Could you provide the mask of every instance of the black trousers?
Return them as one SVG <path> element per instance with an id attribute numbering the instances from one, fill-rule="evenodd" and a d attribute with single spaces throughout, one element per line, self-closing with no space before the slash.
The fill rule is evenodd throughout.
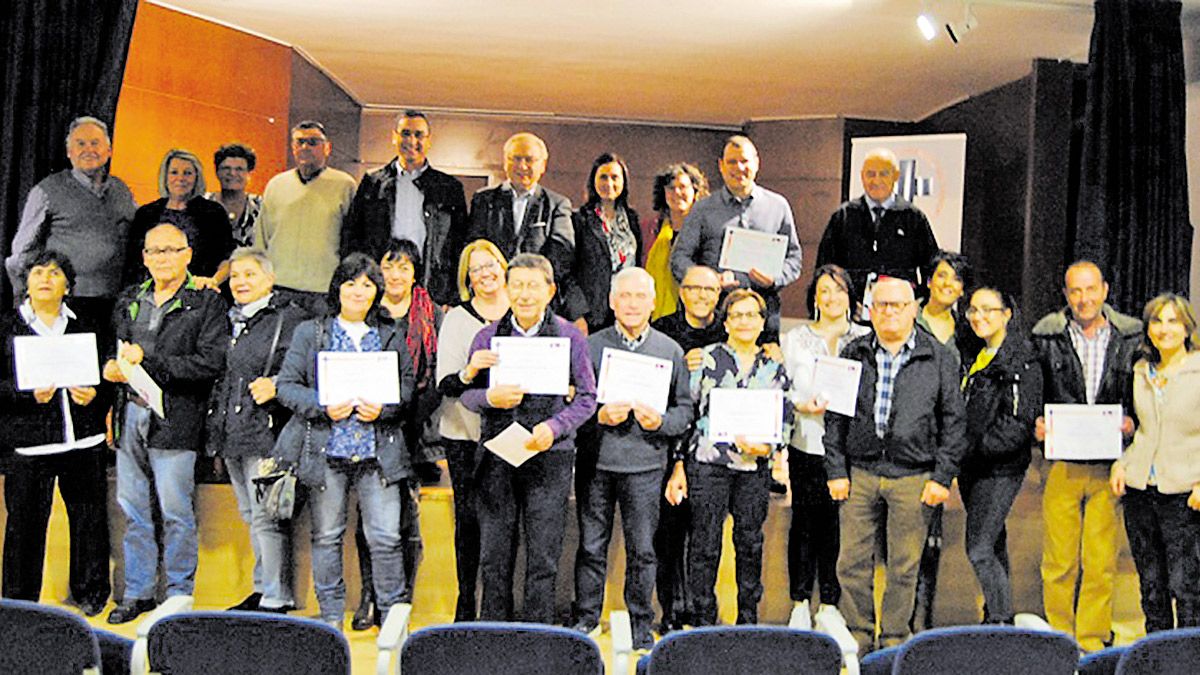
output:
<path id="1" fill-rule="evenodd" d="M 1123 499 L 1125 523 L 1132 555 L 1139 575 L 1142 605 L 1147 633 L 1176 628 L 1171 604 L 1174 598 L 1179 628 L 1200 626 L 1200 513 L 1187 506 L 1188 493 L 1164 495 L 1151 486 L 1144 490 L 1129 488 Z"/>
<path id="2" fill-rule="evenodd" d="M 793 448 L 789 452 L 788 466 L 791 489 L 792 514 L 788 544 L 788 565 L 791 600 L 796 601 L 811 601 L 814 582 L 818 584 L 821 604 L 837 605 L 841 596 L 841 587 L 837 577 L 837 563 L 840 540 L 838 504 L 830 498 L 823 456 L 809 455 Z"/>
<path id="3" fill-rule="evenodd" d="M 443 439 L 453 492 L 454 522 L 454 539 L 458 593 L 455 614 L 455 621 L 474 621 L 477 617 L 476 592 L 480 561 L 480 532 L 473 484 L 479 446 L 477 441 Z"/>
<path id="4" fill-rule="evenodd" d="M 671 505 L 663 495 L 659 497 L 659 519 L 654 538 L 654 547 L 657 561 L 656 570 L 656 588 L 658 600 L 663 612 L 662 623 L 668 626 L 692 623 L 688 590 L 687 559 L 691 513 L 690 501 L 685 499 L 678 505 Z M 669 480 L 671 473 L 669 468 L 664 479 Z M 660 495 L 664 494 L 665 484 L 660 490 Z"/>

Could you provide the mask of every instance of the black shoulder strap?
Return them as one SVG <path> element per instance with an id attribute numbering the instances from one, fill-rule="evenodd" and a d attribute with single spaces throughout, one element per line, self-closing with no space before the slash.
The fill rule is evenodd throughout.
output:
<path id="1" fill-rule="evenodd" d="M 263 377 L 269 377 L 271 369 L 273 365 L 274 357 L 278 344 L 284 319 L 283 310 L 277 313 L 277 320 L 275 324 L 273 336 L 267 356 L 266 363 L 264 368 Z"/>

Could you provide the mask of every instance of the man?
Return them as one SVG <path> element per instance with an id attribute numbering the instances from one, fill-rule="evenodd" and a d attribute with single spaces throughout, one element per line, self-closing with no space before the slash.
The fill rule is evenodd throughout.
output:
<path id="1" fill-rule="evenodd" d="M 198 551 L 196 520 L 193 507 L 195 462 L 200 443 L 211 385 L 224 367 L 228 325 L 224 303 L 218 294 L 196 288 L 188 271 L 192 250 L 184 233 L 174 225 L 164 223 L 147 231 L 142 258 L 152 278 L 121 293 L 112 317 L 119 344 L 116 354 L 104 364 L 104 379 L 114 382 L 127 381 L 116 359 L 141 367 L 161 389 L 164 418 L 152 411 L 144 392 L 126 391 L 124 407 L 117 405 L 115 418 L 122 421 L 117 459 L 117 497 L 127 523 L 124 538 L 124 597 L 106 620 L 111 624 L 123 624 L 154 608 L 159 549 L 156 542 L 153 503 L 157 502 L 162 515 L 162 555 L 167 595 L 192 595 Z"/>
<path id="2" fill-rule="evenodd" d="M 801 272 L 802 254 L 795 228 L 791 206 L 783 196 L 757 185 L 755 181 L 759 168 L 759 157 L 755 145 L 746 136 L 734 135 L 726 141 L 719 167 L 724 183 L 723 188 L 697 203 L 690 212 L 671 252 L 671 269 L 676 279 L 681 281 L 689 268 L 695 265 L 704 265 L 720 271 L 722 288 L 748 287 L 759 292 L 767 302 L 767 322 L 761 338 L 762 343 L 778 343 L 780 319 L 779 291 L 797 280 Z M 744 228 L 771 234 L 785 235 L 788 241 L 783 270 L 777 279 L 754 267 L 748 273 L 719 269 L 719 262 L 726 229 L 733 227 Z"/>
<path id="3" fill-rule="evenodd" d="M 598 376 L 605 352 L 629 352 L 662 360 L 672 371 L 665 411 L 661 413 L 644 401 L 612 400 L 599 407 L 595 420 L 580 433 L 580 445 L 587 441 L 594 464 L 582 491 L 577 488 L 580 540 L 575 573 L 576 607 L 575 628 L 587 634 L 598 628 L 604 597 L 607 558 L 615 508 L 619 502 L 626 547 L 625 600 L 631 619 L 634 650 L 649 650 L 654 644 L 651 624 L 654 616 L 652 593 L 655 581 L 654 535 L 656 530 L 665 469 L 673 441 L 688 430 L 693 414 L 688 372 L 680 345 L 648 324 L 655 300 L 654 280 L 644 269 L 633 267 L 618 272 L 612 280 L 609 301 L 617 323 L 588 337 L 590 358 Z"/>
<path id="4" fill-rule="evenodd" d="M 107 125 L 97 118 L 84 116 L 71 121 L 66 140 L 67 155 L 72 168 L 50 175 L 31 188 L 5 265 L 16 297 L 23 297 L 25 280 L 21 276 L 29 260 L 48 248 L 61 252 L 74 264 L 76 275 L 71 301 L 72 309 L 99 325 L 107 324 L 115 298 L 121 290 L 121 276 L 124 265 L 126 239 L 137 205 L 124 181 L 108 174 L 111 146 Z"/>
<path id="5" fill-rule="evenodd" d="M 265 250 L 274 267 L 276 276 L 276 292 L 315 315 L 324 312 L 324 298 L 334 270 L 339 262 L 339 248 L 342 226 L 355 192 L 355 181 L 349 174 L 327 166 L 331 145 L 321 124 L 314 121 L 302 121 L 291 130 L 291 146 L 296 168 L 277 175 L 268 182 L 262 196 L 262 209 L 254 227 L 255 248 Z"/>
<path id="6" fill-rule="evenodd" d="M 556 582 L 574 463 L 575 432 L 595 411 L 595 381 L 586 340 L 577 328 L 548 309 L 556 288 L 553 268 L 544 256 L 520 253 L 509 262 L 506 285 L 512 309 L 504 318 L 481 329 L 472 342 L 470 353 L 490 349 L 493 337 L 564 337 L 570 339 L 569 382 L 574 389 L 574 396 L 528 394 L 516 385 L 483 386 L 490 379 L 490 368 L 478 372 L 460 399 L 464 406 L 482 416 L 481 442 L 487 444 L 515 423 L 531 434 L 522 447 L 537 454 L 517 467 L 482 447 L 476 473 L 481 544 L 481 573 L 483 584 L 480 620 L 513 620 L 512 586 L 515 543 L 519 516 L 524 530 L 525 558 L 524 619 L 547 624 L 554 620 Z"/>
<path id="7" fill-rule="evenodd" d="M 539 253 L 552 263 L 558 287 L 570 273 L 574 252 L 574 230 L 571 219 L 572 207 L 569 199 L 541 186 L 540 181 L 547 168 L 548 151 L 543 140 L 528 131 L 512 135 L 504 144 L 504 169 L 507 179 L 501 185 L 476 191 L 471 204 L 471 221 L 465 241 L 483 238 L 492 241 L 509 260 L 518 253 Z"/>
<path id="8" fill-rule="evenodd" d="M 1083 650 L 1095 652 L 1111 642 L 1112 598 L 1118 551 L 1117 501 L 1108 486 L 1111 461 L 1050 461 L 1043 492 L 1044 535 L 1042 569 L 1044 611 L 1050 626 L 1073 635 Z M 1064 294 L 1068 308 L 1043 317 L 1033 328 L 1033 342 L 1043 369 L 1045 403 L 1092 404 L 1119 404 L 1131 377 L 1143 326 L 1139 320 L 1117 312 L 1106 303 L 1109 288 L 1098 265 L 1085 260 L 1072 264 L 1065 273 Z M 1039 441 L 1044 440 L 1044 420 L 1038 417 L 1036 433 Z M 1132 420 L 1125 419 L 1125 431 L 1132 434 Z"/>
<path id="9" fill-rule="evenodd" d="M 346 224 L 342 231 L 340 250 L 342 256 L 354 251 L 362 251 L 379 261 L 392 238 L 412 241 L 422 253 L 425 275 L 416 282 L 427 289 L 436 303 L 444 306 L 457 304 L 456 272 L 458 260 L 466 233 L 467 213 L 463 187 L 460 181 L 429 166 L 427 155 L 431 145 L 431 131 L 427 117 L 420 111 L 407 110 L 399 116 L 391 137 L 398 156 L 386 165 L 364 176 L 352 202 Z"/>
<path id="10" fill-rule="evenodd" d="M 889 149 L 877 148 L 868 152 L 861 169 L 861 180 L 865 193 L 856 199 L 845 202 L 831 216 L 818 248 L 816 265 L 837 264 L 850 273 L 858 294 L 852 301 L 861 302 L 874 279 L 884 275 L 905 279 L 923 288 L 926 280 L 920 278 L 922 268 L 929 263 L 938 246 L 928 220 L 919 209 L 893 192 L 899 176 L 899 161 Z"/>
<path id="11" fill-rule="evenodd" d="M 877 534 L 886 531 L 886 579 L 878 637 L 883 648 L 899 644 L 909 636 L 918 567 L 933 507 L 945 501 L 967 445 L 963 404 L 955 359 L 931 335 L 914 327 L 917 307 L 910 282 L 885 276 L 876 286 L 871 315 L 873 333 L 854 340 L 842 351 L 842 357 L 859 361 L 862 367 L 855 417 L 826 412 L 825 462 L 831 499 L 844 503 L 840 513 L 841 538 L 837 571 L 844 592 L 839 606 L 863 653 L 875 648 L 874 582 Z"/>

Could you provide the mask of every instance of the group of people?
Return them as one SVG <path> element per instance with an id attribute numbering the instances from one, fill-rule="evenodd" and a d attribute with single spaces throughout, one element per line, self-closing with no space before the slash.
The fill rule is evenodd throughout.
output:
<path id="1" fill-rule="evenodd" d="M 332 148 L 320 122 L 303 121 L 290 131 L 295 168 L 271 178 L 260 196 L 246 192 L 256 155 L 244 145 L 223 145 L 214 157 L 221 190 L 206 193 L 201 161 L 185 149 L 167 152 L 160 171 L 161 199 L 136 209 L 129 189 L 106 169 L 111 149 L 106 125 L 93 117 L 75 119 L 66 138 L 71 167 L 32 188 L 6 264 L 19 305 L 0 321 L 0 399 L 6 404 L 0 442 L 9 449 L 3 595 L 36 600 L 40 592 L 46 525 L 56 478 L 71 518 L 71 599 L 89 616 L 103 611 L 110 594 L 105 476 L 109 410 L 117 453 L 117 500 L 124 515 L 124 594 L 107 621 L 124 623 L 155 607 L 160 555 L 167 595 L 192 594 L 198 554 L 193 471 L 201 453 L 223 459 L 256 556 L 253 594 L 236 608 L 282 613 L 296 608 L 290 582 L 289 521 L 264 501 L 264 478 L 291 472 L 312 516 L 312 571 L 321 620 L 341 628 L 347 599 L 341 559 L 350 492 L 357 494 L 364 626 L 411 596 L 422 549 L 414 466 L 436 446 L 447 461 L 453 488 L 458 592 L 455 619 L 556 621 L 555 590 L 572 492 L 579 529 L 570 625 L 589 634 L 599 627 L 615 511 L 620 508 L 626 551 L 625 597 L 636 649 L 650 648 L 657 632 L 717 622 L 716 581 L 724 519 L 733 518 L 738 623 L 757 623 L 764 534 L 774 462 L 786 460 L 792 501 L 787 564 L 796 617 L 838 611 L 865 651 L 906 640 L 932 603 L 942 507 L 956 479 L 967 511 L 966 548 L 984 594 L 984 622 L 1012 622 L 1014 614 L 1004 526 L 1037 442 L 1044 440 L 1043 402 L 1125 405 L 1127 446 L 1119 461 L 1051 461 L 1044 490 L 1045 536 L 1042 569 L 1046 618 L 1091 651 L 1110 641 L 1119 496 L 1141 582 L 1148 631 L 1179 625 L 1200 624 L 1200 470 L 1191 458 L 1195 318 L 1186 300 L 1171 294 L 1153 299 L 1139 322 L 1106 305 L 1108 286 L 1098 265 L 1080 260 L 1065 270 L 1065 308 L 1022 331 L 1013 298 L 1002 288 L 976 281 L 964 256 L 939 250 L 927 218 L 895 192 L 899 163 L 886 149 L 870 152 L 861 168 L 865 194 L 838 208 L 822 236 L 809 297 L 812 319 L 781 332 L 780 291 L 801 277 L 801 253 L 788 200 L 757 184 L 758 150 L 746 136 L 730 136 L 717 163 L 723 185 L 712 190 L 697 166 L 674 163 L 653 178 L 654 219 L 644 222 L 629 205 L 629 168 L 621 156 L 604 152 L 593 163 L 582 208 L 541 185 L 549 154 L 542 139 L 523 131 L 504 143 L 504 181 L 466 200 L 461 183 L 427 163 L 433 134 L 425 114 L 406 110 L 391 133 L 397 157 L 359 181 L 326 164 Z M 94 333 L 101 381 L 96 385 L 23 389 L 18 384 L 17 337 Z M 320 352 L 394 352 L 399 401 L 325 400 Z M 566 338 L 569 393 L 537 393 L 493 378 L 499 340 Z M 630 352 L 671 366 L 665 407 L 638 400 L 597 400 L 601 366 L 609 352 Z M 715 433 L 714 391 L 780 390 L 776 442 Z M 746 228 L 786 238 L 782 272 L 723 269 L 720 255 L 728 228 Z M 854 415 L 834 412 L 812 376 L 813 363 L 837 356 L 861 368 Z M 510 441 L 515 426 L 530 457 L 517 464 L 488 448 Z M 525 549 L 523 607 L 515 607 L 513 583 L 519 544 Z M 874 615 L 875 567 L 887 568 L 881 615 Z M 135 383 L 144 374 L 161 389 L 161 401 Z M 663 615 L 656 626 L 652 597 L 656 590 Z"/>

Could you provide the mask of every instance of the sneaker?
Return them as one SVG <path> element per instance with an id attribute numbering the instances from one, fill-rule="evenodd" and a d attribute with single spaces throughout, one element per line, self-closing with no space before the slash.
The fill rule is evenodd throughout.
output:
<path id="1" fill-rule="evenodd" d="M 789 627 L 807 631 L 812 630 L 813 625 L 809 601 L 795 601 L 794 603 L 789 622 Z"/>
<path id="2" fill-rule="evenodd" d="M 262 597 L 262 593 L 257 592 L 253 592 L 236 605 L 229 607 L 226 611 L 255 611 L 259 610 Z"/>
<path id="3" fill-rule="evenodd" d="M 286 614 L 297 609 L 297 607 L 293 604 L 289 603 L 278 607 L 271 607 L 259 606 L 257 611 L 266 613 L 279 614 Z"/>
<path id="4" fill-rule="evenodd" d="M 847 625 L 843 616 L 835 605 L 827 604 L 821 604 L 816 614 L 818 623 L 839 623 L 842 625 Z"/>
<path id="5" fill-rule="evenodd" d="M 135 599 L 124 601 L 112 610 L 106 620 L 108 624 L 115 625 L 124 624 L 134 620 L 143 613 L 153 610 L 157 605 L 156 601 L 152 599 Z"/>

